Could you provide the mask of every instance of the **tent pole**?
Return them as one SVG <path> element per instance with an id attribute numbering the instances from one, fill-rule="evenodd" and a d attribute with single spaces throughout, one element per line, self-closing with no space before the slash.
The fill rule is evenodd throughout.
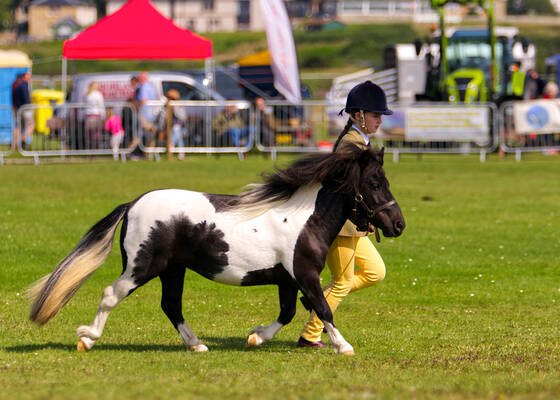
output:
<path id="1" fill-rule="evenodd" d="M 62 68 L 61 87 L 61 92 L 62 90 L 64 96 L 66 96 L 66 89 L 67 69 L 67 59 L 64 57 L 62 57 Z"/>

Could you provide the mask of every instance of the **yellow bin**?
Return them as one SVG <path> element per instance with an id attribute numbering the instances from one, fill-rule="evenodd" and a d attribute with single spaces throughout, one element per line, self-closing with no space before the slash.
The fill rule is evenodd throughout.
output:
<path id="1" fill-rule="evenodd" d="M 47 126 L 47 122 L 53 115 L 53 104 L 62 104 L 64 100 L 64 95 L 62 91 L 47 89 L 37 89 L 32 91 L 31 96 L 31 100 L 33 104 L 44 106 L 45 107 L 38 107 L 35 112 L 35 130 L 39 133 L 47 135 L 51 132 Z"/>

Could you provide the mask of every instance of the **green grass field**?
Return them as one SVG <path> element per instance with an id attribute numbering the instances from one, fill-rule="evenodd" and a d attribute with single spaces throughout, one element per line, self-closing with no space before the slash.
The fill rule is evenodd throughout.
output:
<path id="1" fill-rule="evenodd" d="M 278 316 L 276 287 L 237 288 L 217 284 L 187 272 L 183 302 L 185 319 L 211 351 L 201 355 L 186 351 L 179 337 L 159 307 L 161 286 L 156 279 L 134 293 L 112 312 L 102 338 L 89 353 L 76 353 L 76 327 L 92 322 L 102 290 L 122 272 L 117 240 L 106 265 L 99 269 L 56 318 L 40 329 L 27 320 L 29 302 L 23 297 L 26 286 L 49 272 L 75 245 L 88 228 L 118 205 L 154 188 L 174 187 L 221 193 L 237 193 L 246 183 L 259 181 L 260 172 L 272 170 L 274 162 L 252 154 L 242 163 L 233 156 L 193 156 L 184 161 L 15 165 L 0 166 L 0 399 L 200 399 L 204 398 L 269 399 L 551 399 L 560 397 L 559 307 L 560 303 L 559 255 L 560 245 L 560 161 L 557 156 L 530 155 L 520 163 L 491 156 L 486 163 L 479 163 L 476 156 L 403 156 L 400 163 L 386 162 L 385 169 L 409 226 L 401 238 L 383 240 L 377 245 L 387 265 L 387 277 L 380 285 L 349 295 L 334 314 L 338 328 L 356 350 L 354 358 L 335 355 L 331 349 L 314 350 L 297 348 L 295 344 L 307 315 L 301 304 L 292 323 L 259 348 L 245 349 L 245 338 L 254 326 L 268 324 Z M 281 156 L 276 164 L 285 167 L 292 157 Z M 322 281 L 330 279 L 326 268 Z"/>

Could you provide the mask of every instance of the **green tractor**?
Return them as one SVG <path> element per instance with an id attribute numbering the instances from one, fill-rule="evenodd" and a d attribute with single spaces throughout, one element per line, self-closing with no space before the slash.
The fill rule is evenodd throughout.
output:
<path id="1" fill-rule="evenodd" d="M 385 65 L 396 67 L 399 84 L 399 100 L 419 100 L 446 101 L 454 103 L 494 102 L 499 103 L 508 99 L 522 98 L 524 92 L 526 71 L 535 67 L 535 48 L 528 40 L 518 38 L 518 29 L 514 27 L 494 27 L 493 0 L 466 1 L 431 0 L 432 7 L 437 10 L 440 17 L 440 28 L 426 44 L 418 41 L 414 44 L 393 46 L 386 50 L 385 58 L 392 61 L 394 65 Z M 444 7 L 447 3 L 472 4 L 480 6 L 488 15 L 488 26 L 483 28 L 446 28 Z"/>
<path id="2" fill-rule="evenodd" d="M 433 87 L 426 90 L 435 94 L 437 98 L 451 102 L 500 102 L 507 99 L 523 97 L 525 83 L 525 72 L 535 66 L 535 53 L 534 46 L 525 39 L 518 40 L 518 29 L 513 27 L 494 27 L 493 0 L 487 0 L 467 1 L 431 0 L 432 7 L 438 11 L 440 18 L 440 57 L 439 68 L 435 68 L 439 76 L 429 82 Z M 471 4 L 479 5 L 486 12 L 488 19 L 488 27 L 484 29 L 477 28 L 463 29 L 449 29 L 446 33 L 444 5 L 448 3 Z"/>

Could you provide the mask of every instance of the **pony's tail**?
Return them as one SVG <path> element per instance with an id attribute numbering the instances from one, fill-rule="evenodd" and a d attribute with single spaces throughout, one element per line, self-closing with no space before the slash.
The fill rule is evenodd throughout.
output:
<path id="1" fill-rule="evenodd" d="M 84 236 L 72 252 L 64 259 L 58 265 L 52 273 L 36 281 L 28 290 L 28 295 L 33 301 L 30 312 L 30 320 L 40 325 L 44 324 L 54 317 L 71 298 L 80 287 L 107 258 L 112 248 L 112 244 L 117 226 L 129 208 L 129 203 L 117 207 L 108 215 L 93 226 Z"/>

